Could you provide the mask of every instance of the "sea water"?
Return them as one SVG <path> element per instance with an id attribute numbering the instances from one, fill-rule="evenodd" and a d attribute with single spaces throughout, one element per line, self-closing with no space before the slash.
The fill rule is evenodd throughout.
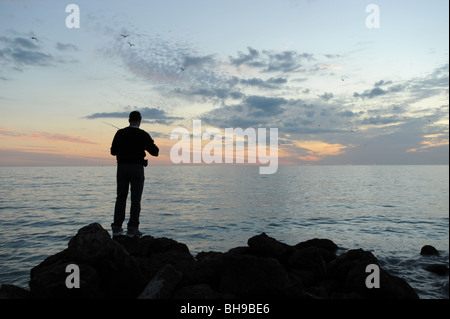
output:
<path id="1" fill-rule="evenodd" d="M 259 175 L 258 166 L 220 166 L 150 166 L 145 169 L 146 179 L 143 194 L 140 231 L 148 235 L 172 238 L 187 245 L 193 255 L 202 251 L 226 251 L 231 248 L 246 245 L 249 238 L 262 232 L 283 242 L 292 245 L 313 238 L 328 238 L 337 244 L 342 252 L 348 249 L 360 248 L 370 251 L 378 258 L 380 265 L 391 273 L 405 279 L 423 299 L 449 299 L 448 275 L 440 276 L 423 270 L 426 265 L 434 263 L 449 264 L 449 166 L 280 166 L 274 175 Z M 29 271 L 48 256 L 63 250 L 79 228 L 96 221 L 109 231 L 113 216 L 116 189 L 115 166 L 100 167 L 0 167 L 0 284 L 14 284 L 28 289 Z M 432 245 L 440 251 L 440 256 L 425 257 L 419 254 L 423 245 Z"/>

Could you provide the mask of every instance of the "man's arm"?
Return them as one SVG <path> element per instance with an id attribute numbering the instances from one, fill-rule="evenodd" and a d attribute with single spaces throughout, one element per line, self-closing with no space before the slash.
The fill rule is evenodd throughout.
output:
<path id="1" fill-rule="evenodd" d="M 154 140 L 148 134 L 148 137 L 146 145 L 146 149 L 149 153 L 151 155 L 155 157 L 157 157 L 159 154 L 159 148 L 154 144 Z"/>
<path id="2" fill-rule="evenodd" d="M 119 130 L 115 135 L 113 139 L 112 145 L 110 150 L 111 154 L 111 155 L 115 156 L 118 155 L 119 147 Z"/>

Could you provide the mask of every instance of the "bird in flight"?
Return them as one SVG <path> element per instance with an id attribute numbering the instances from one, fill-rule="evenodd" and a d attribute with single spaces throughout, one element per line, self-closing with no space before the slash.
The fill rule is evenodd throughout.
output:
<path id="1" fill-rule="evenodd" d="M 130 35 L 126 35 L 122 34 L 119 36 L 122 36 L 124 38 L 128 37 Z"/>
<path id="2" fill-rule="evenodd" d="M 30 38 L 33 40 L 39 41 L 38 40 L 37 38 L 33 36 L 33 37 Z"/>
<path id="3" fill-rule="evenodd" d="M 131 46 L 134 46 L 135 44 L 129 42 L 127 43 Z"/>
<path id="4" fill-rule="evenodd" d="M 182 67 L 180 67 L 180 70 L 182 71 L 186 70 Z"/>

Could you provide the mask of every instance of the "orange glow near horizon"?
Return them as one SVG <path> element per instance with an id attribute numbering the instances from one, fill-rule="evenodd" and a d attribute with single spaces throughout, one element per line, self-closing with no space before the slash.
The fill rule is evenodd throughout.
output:
<path id="1" fill-rule="evenodd" d="M 342 154 L 347 147 L 343 145 L 339 144 L 331 144 L 321 141 L 299 141 L 295 143 L 297 147 L 308 150 L 307 153 L 311 155 L 306 157 L 310 159 L 308 160 L 317 159 L 321 156 L 333 156 Z"/>

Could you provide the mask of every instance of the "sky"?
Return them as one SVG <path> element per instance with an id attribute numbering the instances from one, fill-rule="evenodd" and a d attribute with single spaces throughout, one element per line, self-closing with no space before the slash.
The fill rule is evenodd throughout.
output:
<path id="1" fill-rule="evenodd" d="M 171 132 L 183 127 L 192 133 L 194 120 L 201 120 L 202 129 L 215 128 L 222 132 L 227 128 L 278 128 L 278 160 L 280 165 L 419 165 L 449 164 L 449 9 L 447 0 L 370 0 L 197 0 L 193 1 L 91 0 L 54 1 L 0 0 L 0 166 L 35 165 L 115 165 L 115 158 L 108 153 L 117 127 L 128 126 L 128 113 L 138 109 L 144 118 L 141 128 L 149 132 L 160 149 L 160 157 L 151 159 L 152 164 L 171 164 L 170 151 L 177 141 L 169 139 Z M 78 12 L 66 7 L 76 3 Z"/>

